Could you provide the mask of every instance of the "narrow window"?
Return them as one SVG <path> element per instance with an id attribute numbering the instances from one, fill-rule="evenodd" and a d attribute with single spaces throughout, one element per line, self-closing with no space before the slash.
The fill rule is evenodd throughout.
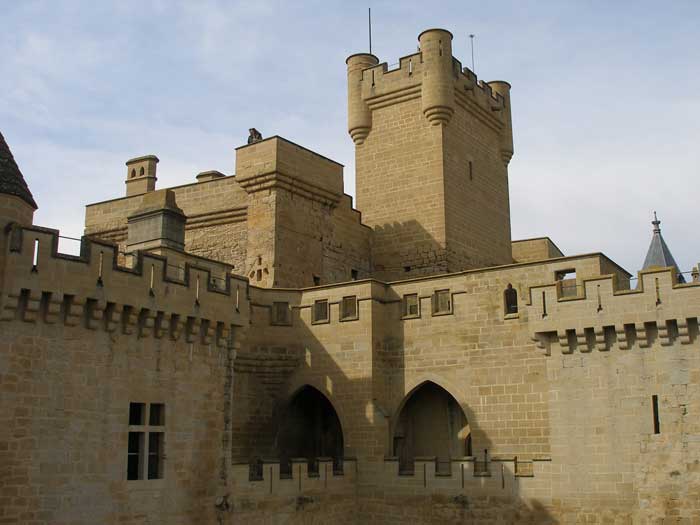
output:
<path id="1" fill-rule="evenodd" d="M 513 285 L 509 283 L 504 293 L 505 311 L 506 315 L 518 313 L 518 306 L 517 291 L 511 286 Z"/>
<path id="2" fill-rule="evenodd" d="M 468 169 L 469 179 L 472 180 L 473 180 L 473 162 L 470 160 L 469 159 L 468 165 Z"/>
<path id="3" fill-rule="evenodd" d="M 313 317 L 312 321 L 315 323 L 329 321 L 328 300 L 318 300 L 314 302 L 313 313 Z"/>
<path id="4" fill-rule="evenodd" d="M 652 395 L 652 404 L 653 416 L 654 434 L 660 434 L 660 421 L 659 416 L 658 399 L 658 395 Z"/>
<path id="5" fill-rule="evenodd" d="M 321 280 L 319 276 L 315 275 L 313 275 L 313 282 L 314 286 L 318 286 L 321 284 Z"/>
<path id="6" fill-rule="evenodd" d="M 128 453 L 127 476 L 127 480 L 135 480 L 142 479 L 141 473 L 142 471 L 143 458 L 144 432 L 128 432 Z"/>
<path id="7" fill-rule="evenodd" d="M 289 302 L 273 302 L 272 309 L 272 324 L 277 325 L 285 325 L 289 324 Z"/>
<path id="8" fill-rule="evenodd" d="M 136 170 L 134 169 L 132 169 L 130 174 L 131 178 L 134 178 L 136 175 Z"/>
<path id="9" fill-rule="evenodd" d="M 141 167 L 140 170 L 139 175 L 142 176 L 145 174 L 145 171 L 143 167 Z"/>
<path id="10" fill-rule="evenodd" d="M 262 270 L 260 269 L 258 269 L 256 273 L 256 281 L 261 281 L 262 279 Z"/>
<path id="11" fill-rule="evenodd" d="M 162 467 L 164 432 L 149 432 L 148 455 L 148 479 L 159 479 L 163 478 Z"/>
<path id="12" fill-rule="evenodd" d="M 357 319 L 357 300 L 356 296 L 346 296 L 348 297 L 343 297 L 341 305 L 341 319 Z"/>
<path id="13" fill-rule="evenodd" d="M 439 290 L 434 293 L 433 298 L 433 313 L 437 314 L 448 313 L 451 311 L 450 292 L 449 290 Z"/>
<path id="14" fill-rule="evenodd" d="M 36 271 L 38 267 L 39 249 L 39 240 L 35 238 L 34 243 L 33 259 L 32 262 L 33 266 L 32 271 Z"/>
<path id="15" fill-rule="evenodd" d="M 355 281 L 356 280 L 358 279 L 358 270 L 354 269 L 351 269 L 351 280 Z"/>
<path id="16" fill-rule="evenodd" d="M 419 307 L 418 294 L 408 294 L 403 296 L 403 317 L 419 317 Z"/>

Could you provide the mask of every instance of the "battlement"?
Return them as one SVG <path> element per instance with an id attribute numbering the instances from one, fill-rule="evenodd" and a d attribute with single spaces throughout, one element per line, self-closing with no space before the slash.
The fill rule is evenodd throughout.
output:
<path id="1" fill-rule="evenodd" d="M 613 275 L 582 279 L 575 287 L 575 294 L 568 291 L 562 281 L 530 288 L 528 310 L 529 328 L 537 347 L 549 355 L 554 347 L 558 347 L 562 353 L 601 351 L 614 349 L 647 348 L 657 343 L 661 346 L 688 345 L 698 340 L 698 314 L 688 315 L 689 312 L 700 312 L 700 282 L 679 284 L 675 270 L 670 267 L 639 272 L 638 286 L 632 290 Z"/>
<path id="2" fill-rule="evenodd" d="M 307 458 L 292 458 L 289 470 L 283 474 L 280 470 L 280 461 L 276 459 L 266 459 L 257 464 L 252 465 L 248 462 L 233 463 L 231 469 L 232 488 L 237 497 L 274 496 L 297 496 L 302 494 L 330 492 L 335 493 L 355 490 L 357 479 L 357 463 L 355 458 L 345 458 L 339 463 L 334 464 L 333 458 L 319 458 L 311 464 Z"/>
<path id="3" fill-rule="evenodd" d="M 397 493 L 409 492 L 418 493 L 466 494 L 470 496 L 485 496 L 501 494 L 512 494 L 516 485 L 522 490 L 531 490 L 539 486 L 545 487 L 550 483 L 549 470 L 551 459 L 547 457 L 541 457 L 524 460 L 514 457 L 494 457 L 485 462 L 471 456 L 460 458 L 454 458 L 447 464 L 437 462 L 435 457 L 416 457 L 411 470 L 402 470 L 399 459 L 394 457 L 385 458 L 383 470 L 381 474 L 385 489 Z M 533 478 L 544 478 L 539 480 Z"/>
<path id="4" fill-rule="evenodd" d="M 370 108 L 378 108 L 414 98 L 420 98 L 423 72 L 427 67 L 423 61 L 423 57 L 421 51 L 400 58 L 397 67 L 390 68 L 386 61 L 362 70 L 362 96 Z M 501 121 L 497 114 L 505 107 L 505 97 L 500 93 L 493 90 L 492 86 L 482 80 L 478 79 L 476 74 L 469 69 L 463 66 L 457 58 L 452 57 L 452 67 L 451 71 L 454 84 L 457 101 L 467 108 L 477 107 L 484 112 L 480 115 L 485 118 L 488 123 L 500 129 Z"/>
<path id="5" fill-rule="evenodd" d="M 472 113 L 487 125 L 498 131 L 510 125 L 509 102 L 509 83 L 498 81 L 489 83 L 479 80 L 474 72 L 464 67 L 451 53 L 452 34 L 442 29 L 430 29 L 419 35 L 420 47 L 418 52 L 400 58 L 396 68 L 390 68 L 386 62 L 379 63 L 375 55 L 361 54 L 352 55 L 347 59 L 349 88 L 349 132 L 357 144 L 361 144 L 371 128 L 371 110 L 418 98 L 422 99 L 423 112 L 432 124 L 446 124 L 450 119 L 456 105 Z"/>
<path id="6" fill-rule="evenodd" d="M 5 259 L 5 288 L 0 291 L 0 321 L 22 320 L 26 322 L 61 323 L 67 326 L 81 326 L 90 329 L 143 337 L 167 338 L 220 346 L 227 346 L 232 327 L 245 325 L 247 321 L 247 279 L 232 275 L 228 265 L 180 254 L 180 260 L 138 251 L 130 257 L 131 265 L 120 265 L 118 246 L 82 237 L 79 257 L 58 253 L 59 231 L 45 228 L 12 226 L 4 229 L 3 235 L 9 236 L 8 251 L 2 255 Z"/>

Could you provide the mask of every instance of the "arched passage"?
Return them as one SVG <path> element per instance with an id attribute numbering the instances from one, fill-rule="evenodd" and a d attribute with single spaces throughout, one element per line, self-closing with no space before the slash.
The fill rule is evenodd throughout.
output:
<path id="1" fill-rule="evenodd" d="M 395 425 L 393 435 L 393 455 L 399 458 L 400 470 L 405 471 L 412 470 L 415 457 L 435 456 L 438 462 L 437 466 L 438 472 L 449 472 L 451 458 L 471 455 L 471 437 L 467 419 L 459 403 L 445 389 L 430 381 L 427 381 L 412 391 L 404 402 Z"/>
<path id="2" fill-rule="evenodd" d="M 334 459 L 334 464 L 338 465 L 343 455 L 344 446 L 342 428 L 337 413 L 328 399 L 317 389 L 306 384 L 295 393 L 287 405 L 282 415 L 277 435 L 276 447 L 283 471 L 291 458 L 306 458 L 310 460 L 310 466 L 317 457 L 330 457 Z"/>

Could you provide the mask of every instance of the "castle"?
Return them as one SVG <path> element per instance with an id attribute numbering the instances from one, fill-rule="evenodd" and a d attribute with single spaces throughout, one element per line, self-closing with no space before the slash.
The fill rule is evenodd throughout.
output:
<path id="1" fill-rule="evenodd" d="M 419 49 L 391 69 L 369 53 L 348 57 L 348 129 L 356 150 L 357 210 L 343 190 L 343 165 L 280 137 L 258 138 L 236 149 L 236 175 L 204 171 L 192 184 L 156 190 L 158 157 L 142 156 L 126 162 L 126 196 L 86 207 L 85 232 L 78 257 L 58 252 L 59 232 L 32 224 L 36 204 L 6 142 L 0 139 L 0 524 L 471 523 L 700 523 L 700 284 L 697 272 L 684 283 L 656 222 L 646 264 L 637 279 L 600 252 L 566 257 L 549 238 L 511 240 L 507 168 L 513 152 L 509 83 L 480 81 L 452 55 L 450 32 L 432 28 L 419 34 Z"/>

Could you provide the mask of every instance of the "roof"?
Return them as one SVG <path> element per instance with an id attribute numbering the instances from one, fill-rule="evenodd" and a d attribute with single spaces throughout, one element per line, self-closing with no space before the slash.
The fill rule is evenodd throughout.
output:
<path id="1" fill-rule="evenodd" d="M 677 273 L 679 283 L 684 283 L 685 281 L 676 262 L 661 233 L 660 225 L 661 221 L 657 217 L 654 211 L 654 220 L 652 221 L 653 229 L 653 236 L 643 264 L 643 270 L 654 267 L 674 267 Z"/>
<path id="2" fill-rule="evenodd" d="M 38 207 L 27 185 L 2 134 L 0 132 L 0 193 L 12 195 L 19 197 L 35 209 L 39 208 Z"/>

